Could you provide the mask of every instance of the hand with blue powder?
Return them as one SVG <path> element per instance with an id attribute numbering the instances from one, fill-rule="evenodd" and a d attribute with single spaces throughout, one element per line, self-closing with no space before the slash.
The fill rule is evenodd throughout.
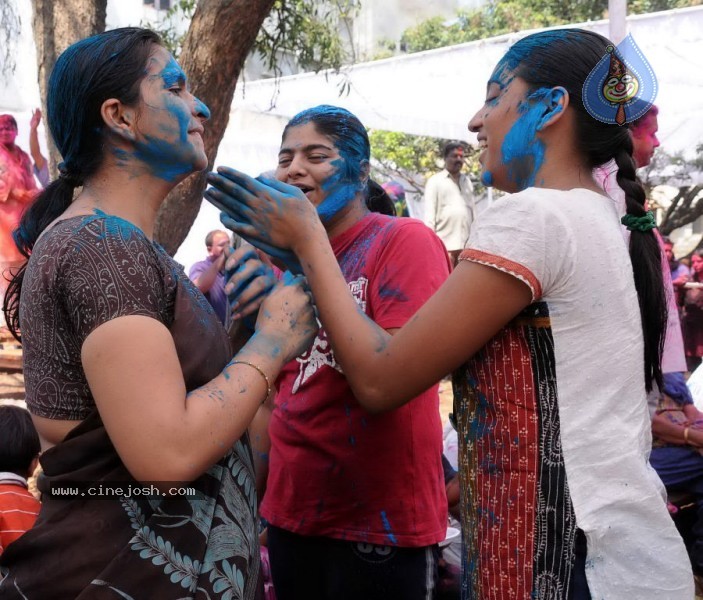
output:
<path id="1" fill-rule="evenodd" d="M 275 247 L 260 240 L 254 240 L 246 239 L 249 242 L 276 263 L 276 266 L 283 270 L 287 270 L 295 274 L 303 274 L 303 270 L 296 256 L 290 251 Z M 220 220 L 223 225 L 230 230 L 236 233 L 240 224 L 224 212 L 220 213 Z M 211 200 L 217 206 L 215 202 Z"/>
<path id="2" fill-rule="evenodd" d="M 265 298 L 260 308 L 256 323 L 256 331 L 250 343 L 253 349 L 284 357 L 284 362 L 288 362 L 309 348 L 318 331 L 318 324 L 306 278 L 286 271 L 283 277 Z"/>
<path id="3" fill-rule="evenodd" d="M 252 246 L 245 245 L 234 251 L 228 258 L 225 265 L 225 291 L 228 298 L 231 314 L 233 319 L 243 318 L 256 312 L 266 296 L 272 289 L 276 283 L 276 279 L 272 269 L 261 260 Z"/>
<path id="4" fill-rule="evenodd" d="M 208 174 L 208 182 L 213 186 L 205 192 L 205 197 L 225 214 L 222 218 L 223 224 L 251 243 L 272 256 L 283 260 L 293 272 L 302 272 L 288 263 L 291 259 L 296 260 L 289 250 L 294 250 L 297 242 L 316 235 L 326 240 L 327 235 L 315 208 L 299 188 L 272 179 L 254 178 L 233 169 L 219 166 L 217 173 Z"/>

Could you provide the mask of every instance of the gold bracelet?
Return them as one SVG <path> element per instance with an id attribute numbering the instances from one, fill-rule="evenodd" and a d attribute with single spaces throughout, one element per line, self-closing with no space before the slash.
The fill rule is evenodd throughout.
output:
<path id="1" fill-rule="evenodd" d="M 689 439 L 689 431 L 690 427 L 689 426 L 685 426 L 684 428 L 683 435 L 684 441 L 686 445 L 690 445 Z"/>
<path id="2" fill-rule="evenodd" d="M 266 395 L 262 403 L 263 404 L 270 395 L 272 390 L 269 378 L 261 368 L 254 364 L 246 361 L 240 360 L 235 360 L 230 363 L 231 365 L 240 364 L 246 365 L 256 370 L 263 378 L 265 382 L 267 389 Z"/>

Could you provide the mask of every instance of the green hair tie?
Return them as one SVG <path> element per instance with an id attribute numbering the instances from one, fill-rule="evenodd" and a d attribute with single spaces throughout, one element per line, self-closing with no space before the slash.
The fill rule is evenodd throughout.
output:
<path id="1" fill-rule="evenodd" d="M 633 231 L 647 232 L 657 227 L 656 221 L 653 212 L 648 210 L 644 216 L 638 217 L 628 214 L 624 215 L 621 219 L 621 223 L 626 226 L 628 230 Z"/>

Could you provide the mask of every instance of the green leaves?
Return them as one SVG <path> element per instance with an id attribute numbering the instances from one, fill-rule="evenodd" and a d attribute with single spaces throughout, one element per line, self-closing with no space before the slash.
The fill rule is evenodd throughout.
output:
<path id="1" fill-rule="evenodd" d="M 287 60 L 295 64 L 304 71 L 316 71 L 329 68 L 338 70 L 346 63 L 353 62 L 354 56 L 347 48 L 353 47 L 351 43 L 344 43 L 351 40 L 351 21 L 358 11 L 362 0 L 334 0 L 330 2 L 321 2 L 317 0 L 276 0 L 256 39 L 253 50 L 261 55 L 268 69 L 279 75 L 281 71 L 280 65 Z M 159 33 L 170 52 L 178 59 L 185 32 L 178 30 L 176 23 L 190 21 L 195 11 L 197 0 L 179 0 L 168 10 L 160 23 L 149 25 Z"/>
<path id="2" fill-rule="evenodd" d="M 459 10 L 453 19 L 448 20 L 441 17 L 430 18 L 406 30 L 401 37 L 401 51 L 411 53 L 463 43 L 518 31 L 601 19 L 607 16 L 608 0 L 491 0 L 480 8 L 472 10 Z M 631 0 L 628 4 L 628 13 L 633 14 L 652 12 L 701 4 L 701 0 Z M 382 52 L 394 50 L 392 42 L 384 42 Z"/>
<path id="3" fill-rule="evenodd" d="M 276 73 L 280 73 L 279 62 L 287 56 L 291 57 L 305 71 L 317 71 L 328 68 L 339 70 L 343 64 L 352 61 L 354 57 L 348 54 L 343 38 L 344 34 L 351 40 L 351 20 L 357 13 L 360 6 L 360 0 L 335 0 L 331 2 L 321 2 L 313 0 L 276 0 L 269 16 L 260 30 L 254 49 L 261 54 L 267 66 Z"/>

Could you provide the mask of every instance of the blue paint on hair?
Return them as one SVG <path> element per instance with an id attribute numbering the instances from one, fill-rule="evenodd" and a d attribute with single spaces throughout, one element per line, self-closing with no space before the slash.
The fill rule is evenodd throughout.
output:
<path id="1" fill-rule="evenodd" d="M 525 37 L 514 44 L 510 48 L 499 62 L 489 80 L 489 82 L 497 82 L 507 86 L 512 74 L 517 74 L 518 68 L 527 58 L 529 58 L 535 49 L 547 47 L 554 43 L 565 39 L 569 35 L 568 30 L 563 29 L 559 30 L 547 31 Z"/>
<path id="2" fill-rule="evenodd" d="M 137 39 L 151 43 L 158 43 L 158 37 L 149 31 L 142 35 L 138 29 L 117 29 L 80 40 L 64 51 L 57 61 L 50 76 L 47 97 L 47 122 L 55 142 L 68 169 L 75 172 L 76 163 L 84 153 L 83 145 L 88 145 L 88 140 L 82 135 L 86 124 L 96 122 L 102 125 L 102 120 L 92 101 L 91 95 L 96 88 L 104 89 L 109 86 L 104 82 L 114 79 L 116 88 L 125 82 L 117 80 L 116 73 L 134 83 L 138 82 L 139 74 L 143 73 L 144 63 L 134 62 L 132 55 L 122 63 L 114 60 L 121 53 L 113 48 L 117 44 L 136 43 Z M 111 92 L 125 102 L 130 102 L 138 96 L 138 87 L 133 87 Z M 79 68 L 87 73 L 80 73 Z"/>

